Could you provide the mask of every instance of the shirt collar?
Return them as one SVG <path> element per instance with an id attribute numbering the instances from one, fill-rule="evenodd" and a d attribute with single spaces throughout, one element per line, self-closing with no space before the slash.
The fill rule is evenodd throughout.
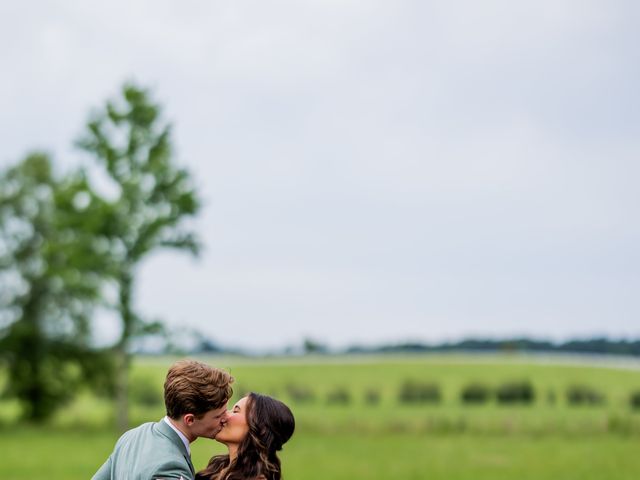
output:
<path id="1" fill-rule="evenodd" d="M 183 433 L 173 425 L 168 416 L 165 416 L 163 420 L 176 432 L 184 444 L 189 456 L 191 455 L 190 448 L 190 443 L 189 441 Z"/>

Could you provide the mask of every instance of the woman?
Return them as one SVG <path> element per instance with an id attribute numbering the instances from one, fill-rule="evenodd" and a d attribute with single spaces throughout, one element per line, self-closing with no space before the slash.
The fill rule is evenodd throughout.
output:
<path id="1" fill-rule="evenodd" d="M 228 454 L 215 456 L 209 461 L 208 466 L 196 475 L 196 480 L 281 480 L 281 465 L 276 453 L 293 434 L 295 423 L 291 410 L 283 403 L 271 397 L 252 392 L 238 401 L 227 415 L 225 425 L 214 439 L 228 446 Z"/>

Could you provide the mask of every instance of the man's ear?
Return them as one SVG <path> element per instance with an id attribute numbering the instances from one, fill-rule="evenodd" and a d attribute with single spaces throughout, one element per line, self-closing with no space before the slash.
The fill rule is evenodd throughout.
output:
<path id="1" fill-rule="evenodd" d="M 194 423 L 195 419 L 195 415 L 191 413 L 188 413 L 183 416 L 183 421 L 186 426 L 190 426 Z"/>

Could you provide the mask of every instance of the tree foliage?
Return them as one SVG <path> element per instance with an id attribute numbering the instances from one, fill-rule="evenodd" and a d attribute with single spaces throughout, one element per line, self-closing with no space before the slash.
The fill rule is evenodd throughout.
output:
<path id="1" fill-rule="evenodd" d="M 107 269 L 104 252 L 108 247 L 106 237 L 104 217 L 108 215 L 110 208 L 93 193 L 83 172 L 79 171 L 66 176 L 55 176 L 49 156 L 35 152 L 0 175 L 0 282 L 3 286 L 0 292 L 0 357 L 6 365 L 8 374 L 6 394 L 19 400 L 23 408 L 23 415 L 30 420 L 46 420 L 86 382 L 96 386 L 108 386 L 110 364 L 105 352 L 90 347 L 90 316 L 100 297 L 100 291 Z"/>
<path id="2" fill-rule="evenodd" d="M 200 248 L 195 236 L 185 225 L 185 220 L 195 215 L 199 208 L 199 202 L 187 171 L 174 165 L 169 125 L 162 120 L 159 105 L 153 102 L 147 91 L 129 83 L 122 90 L 122 95 L 95 112 L 78 144 L 83 149 L 90 154 L 111 180 L 117 192 L 116 198 L 111 203 L 114 214 L 111 220 L 111 235 L 118 248 L 112 251 L 112 263 L 119 292 L 116 308 L 122 321 L 122 332 L 115 348 L 118 357 L 117 402 L 118 422 L 121 429 L 127 428 L 127 389 L 132 341 L 138 336 L 156 332 L 161 328 L 161 324 L 145 320 L 135 309 L 134 302 L 136 266 L 152 252 L 164 248 L 183 249 L 195 255 Z"/>

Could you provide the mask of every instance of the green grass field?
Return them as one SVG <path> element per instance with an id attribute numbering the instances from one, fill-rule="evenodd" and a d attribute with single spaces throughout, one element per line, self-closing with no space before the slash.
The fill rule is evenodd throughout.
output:
<path id="1" fill-rule="evenodd" d="M 640 473 L 640 412 L 629 407 L 629 392 L 640 389 L 640 371 L 540 362 L 518 357 L 422 356 L 414 357 L 349 359 L 339 358 L 287 360 L 273 359 L 207 358 L 205 362 L 228 369 L 236 379 L 236 394 L 250 390 L 273 394 L 291 405 L 297 420 L 297 432 L 281 454 L 286 479 L 493 479 L 636 479 Z M 0 403 L 0 479 L 48 478 L 53 479 L 88 479 L 109 454 L 118 435 L 110 427 L 113 415 L 110 403 L 86 394 L 56 416 L 52 425 L 44 427 L 26 426 L 16 420 L 17 406 L 9 402 Z M 132 373 L 134 397 L 149 404 L 133 406 L 132 424 L 158 420 L 163 414 L 161 395 L 164 376 L 173 359 L 168 358 L 138 359 Z M 459 399 L 459 392 L 466 383 L 478 380 L 494 387 L 505 381 L 527 379 L 535 386 L 536 400 L 530 405 L 500 406 L 494 400 L 484 405 L 464 406 Z M 437 404 L 404 405 L 398 401 L 398 390 L 405 380 L 428 381 L 440 385 L 443 400 Z M 585 384 L 607 395 L 603 405 L 577 407 L 568 405 L 563 395 L 568 385 Z M 203 467 L 211 455 L 224 451 L 217 443 L 202 438 L 193 444 L 193 459 L 196 467 Z M 343 404 L 329 404 L 326 397 L 338 387 L 349 393 L 350 400 Z M 291 386 L 310 391 L 314 399 L 302 402 L 290 398 Z M 377 390 L 380 401 L 373 404 L 366 402 L 366 391 Z"/>

